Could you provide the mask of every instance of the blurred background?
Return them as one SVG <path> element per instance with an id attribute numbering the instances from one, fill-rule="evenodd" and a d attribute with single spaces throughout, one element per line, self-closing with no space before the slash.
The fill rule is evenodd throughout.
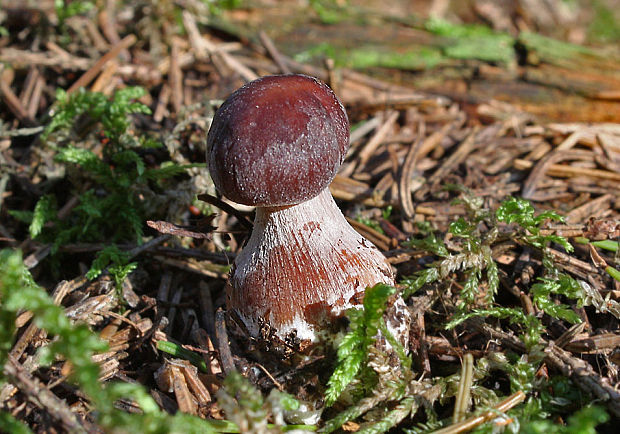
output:
<path id="1" fill-rule="evenodd" d="M 427 1 L 330 0 L 235 0 L 213 1 L 202 0 L 156 1 L 41 1 L 3 0 L 0 15 L 1 32 L 0 47 L 20 48 L 31 53 L 48 51 L 49 42 L 76 56 L 96 58 L 111 44 L 130 33 L 138 38 L 132 50 L 141 49 L 132 63 L 156 70 L 172 50 L 172 38 L 178 38 L 178 49 L 183 52 L 189 43 L 182 13 L 189 13 L 201 32 L 208 32 L 214 40 L 238 44 L 227 47 L 251 69 L 262 66 L 254 54 L 264 51 L 260 35 L 263 31 L 280 53 L 294 61 L 325 68 L 349 68 L 366 72 L 377 78 L 450 97 L 467 106 L 492 99 L 513 104 L 518 108 L 546 119 L 566 121 L 619 121 L 620 93 L 620 2 L 616 0 L 509 0 Z M 0 53 L 0 60 L 14 65 L 21 60 L 33 63 L 33 59 L 5 50 Z M 125 49 L 120 58 L 127 60 L 128 53 Z"/>

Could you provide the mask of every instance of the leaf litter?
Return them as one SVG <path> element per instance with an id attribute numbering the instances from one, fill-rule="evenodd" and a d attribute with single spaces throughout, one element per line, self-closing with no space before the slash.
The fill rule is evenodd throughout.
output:
<path id="1" fill-rule="evenodd" d="M 40 25 L 58 33 L 41 46 L 33 29 L 19 38 L 4 35 L 1 49 L 3 109 L 0 128 L 0 243 L 23 254 L 23 266 L 7 252 L 2 270 L 3 311 L 14 337 L 8 337 L 0 401 L 7 423 L 25 422 L 33 431 L 88 431 L 134 424 L 120 415 L 142 415 L 160 421 L 160 428 L 198 424 L 182 418 L 166 419 L 168 413 L 190 414 L 209 421 L 211 430 L 267 432 L 278 428 L 384 432 L 395 426 L 414 432 L 439 429 L 446 433 L 500 426 L 512 431 L 533 426 L 550 415 L 572 427 L 620 416 L 620 394 L 618 387 L 620 292 L 618 265 L 620 127 L 617 123 L 549 122 L 495 98 L 465 103 L 459 98 L 424 91 L 348 68 L 297 62 L 282 52 L 264 31 L 257 40 L 203 25 L 203 18 L 222 13 L 194 3 L 180 15 L 187 34 L 175 34 L 141 7 L 116 9 L 110 4 L 90 17 L 87 10 Z M 232 262 L 248 236 L 252 210 L 218 198 L 204 166 L 205 136 L 215 106 L 233 90 L 260 75 L 289 72 L 310 74 L 329 82 L 346 105 L 352 126 L 351 149 L 330 190 L 354 227 L 381 249 L 398 272 L 399 287 L 416 319 L 411 329 L 409 356 L 402 355 L 400 370 L 367 369 L 390 365 L 381 353 L 350 337 L 354 350 L 282 361 L 262 351 L 258 343 L 235 342 L 223 309 L 225 281 Z M 97 387 L 75 374 L 91 365 L 57 341 L 72 334 L 69 323 L 40 319 L 46 300 L 21 305 L 8 292 L 27 268 L 39 284 L 21 280 L 20 287 L 49 289 L 50 299 L 73 322 L 90 326 L 108 346 L 89 341 L 90 360 L 99 366 Z M 119 193 L 128 194 L 145 218 L 130 212 L 108 226 L 95 226 L 103 211 L 96 203 Z M 83 92 L 93 98 L 87 114 L 63 112 L 53 96 L 57 88 L 67 88 L 65 99 Z M 141 390 L 104 387 L 116 410 L 96 397 L 100 386 L 111 381 Z M 376 328 L 352 313 L 349 318 L 353 334 Z M 119 104 L 122 116 L 104 109 L 107 100 Z M 540 44 L 540 38 L 524 33 L 524 44 Z M 357 369 L 347 371 L 346 359 L 357 356 Z M 27 19 L 34 19 L 43 9 L 23 10 Z M 462 396 L 467 373 L 470 396 Z M 588 52 L 580 50 L 579 62 L 588 61 Z M 566 65 L 570 50 L 556 62 Z M 147 91 L 132 93 L 130 86 L 140 86 Z M 174 17 L 174 8 L 159 13 Z M 593 398 L 598 407 L 585 406 Z"/>

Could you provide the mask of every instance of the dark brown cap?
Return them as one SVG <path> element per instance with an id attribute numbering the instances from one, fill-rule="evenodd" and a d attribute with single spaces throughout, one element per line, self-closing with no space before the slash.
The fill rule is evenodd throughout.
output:
<path id="1" fill-rule="evenodd" d="M 208 136 L 207 160 L 213 181 L 220 192 L 233 201 L 247 205 L 266 206 L 278 206 L 296 204 L 310 199 L 327 187 L 334 177 L 344 158 L 349 145 L 349 125 L 347 116 L 344 108 L 334 93 L 327 85 L 315 78 L 303 75 L 265 76 L 245 85 L 233 93 L 216 112 Z"/>

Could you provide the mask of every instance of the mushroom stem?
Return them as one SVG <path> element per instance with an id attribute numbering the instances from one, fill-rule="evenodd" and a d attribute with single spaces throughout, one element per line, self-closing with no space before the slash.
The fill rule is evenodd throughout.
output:
<path id="1" fill-rule="evenodd" d="M 307 341 L 316 342 L 316 332 L 342 314 L 344 310 L 360 304 L 366 288 L 380 282 L 390 284 L 394 283 L 391 269 L 385 258 L 376 248 L 349 225 L 327 188 L 313 198 L 297 205 L 274 207 L 258 207 L 254 228 L 248 243 L 236 259 L 228 290 L 228 307 L 236 312 L 250 334 L 255 337 L 265 337 L 265 326 L 269 325 L 270 333 L 291 344 Z"/>

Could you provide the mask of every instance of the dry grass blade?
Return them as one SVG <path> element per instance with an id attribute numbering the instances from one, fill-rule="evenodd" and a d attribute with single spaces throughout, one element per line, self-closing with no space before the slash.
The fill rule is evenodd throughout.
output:
<path id="1" fill-rule="evenodd" d="M 137 39 L 135 35 L 131 34 L 123 38 L 120 42 L 116 44 L 77 80 L 72 85 L 67 91 L 69 95 L 81 87 L 86 87 L 101 71 L 106 65 L 110 61 L 118 56 L 120 52 L 126 49 L 135 43 Z"/>
<path id="2" fill-rule="evenodd" d="M 346 217 L 346 219 L 349 223 L 355 230 L 366 238 L 379 248 L 379 250 L 386 251 L 391 248 L 391 239 L 385 235 L 366 225 L 350 218 Z"/>
<path id="3" fill-rule="evenodd" d="M 505 413 L 525 400 L 527 396 L 521 391 L 519 391 L 505 399 L 495 406 L 492 410 L 485 413 L 483 415 L 472 417 L 466 420 L 439 430 L 435 431 L 435 434 L 456 434 L 469 431 L 486 422 L 494 419 L 498 417 L 498 413 Z"/>
<path id="4" fill-rule="evenodd" d="M 371 157 L 375 154 L 377 149 L 390 133 L 399 115 L 398 111 L 393 111 L 385 113 L 385 120 L 381 126 L 377 129 L 375 133 L 361 149 L 358 155 L 358 170 L 361 170 L 366 164 Z"/>
<path id="5" fill-rule="evenodd" d="M 580 176 L 613 181 L 614 182 L 620 182 L 620 173 L 597 169 L 592 169 L 556 164 L 545 164 L 545 166 L 536 166 L 539 170 L 531 175 L 526 182 L 527 190 L 523 189 L 524 197 L 531 198 L 534 196 L 536 189 L 536 184 L 540 182 L 540 178 L 545 174 L 561 177 L 573 177 Z M 519 170 L 527 170 L 533 167 L 532 162 L 519 159 L 515 159 L 514 164 L 515 168 Z M 553 155 L 549 157 L 549 161 L 556 161 L 560 159 L 566 159 L 566 155 Z M 527 191 L 527 196 L 524 195 Z"/>
<path id="6" fill-rule="evenodd" d="M 464 355 L 462 364 L 461 373 L 453 416 L 453 423 L 457 423 L 464 420 L 470 404 L 470 392 L 473 382 L 473 365 L 474 361 L 471 352 Z"/>
<path id="7" fill-rule="evenodd" d="M 459 164 L 479 145 L 476 141 L 476 136 L 479 129 L 475 129 L 470 132 L 466 138 L 458 147 L 428 179 L 429 183 L 434 185 L 437 184 Z"/>
<path id="8" fill-rule="evenodd" d="M 439 135 L 431 136 L 434 139 L 429 138 L 425 139 L 425 125 L 422 121 L 418 127 L 417 131 L 418 137 L 415 143 L 409 148 L 402 166 L 398 181 L 398 185 L 399 199 L 402 210 L 409 219 L 413 219 L 415 215 L 415 209 L 412 197 L 413 191 L 411 184 L 416 168 L 416 163 L 428 153 L 438 143 Z"/>
<path id="9" fill-rule="evenodd" d="M 43 53 L 17 49 L 13 48 L 4 48 L 0 53 L 0 61 L 9 63 L 14 67 L 26 66 L 29 67 L 34 65 L 44 67 L 60 67 L 77 70 L 87 70 L 92 64 L 92 60 L 87 58 L 79 57 L 71 55 L 67 56 L 52 51 Z"/>

